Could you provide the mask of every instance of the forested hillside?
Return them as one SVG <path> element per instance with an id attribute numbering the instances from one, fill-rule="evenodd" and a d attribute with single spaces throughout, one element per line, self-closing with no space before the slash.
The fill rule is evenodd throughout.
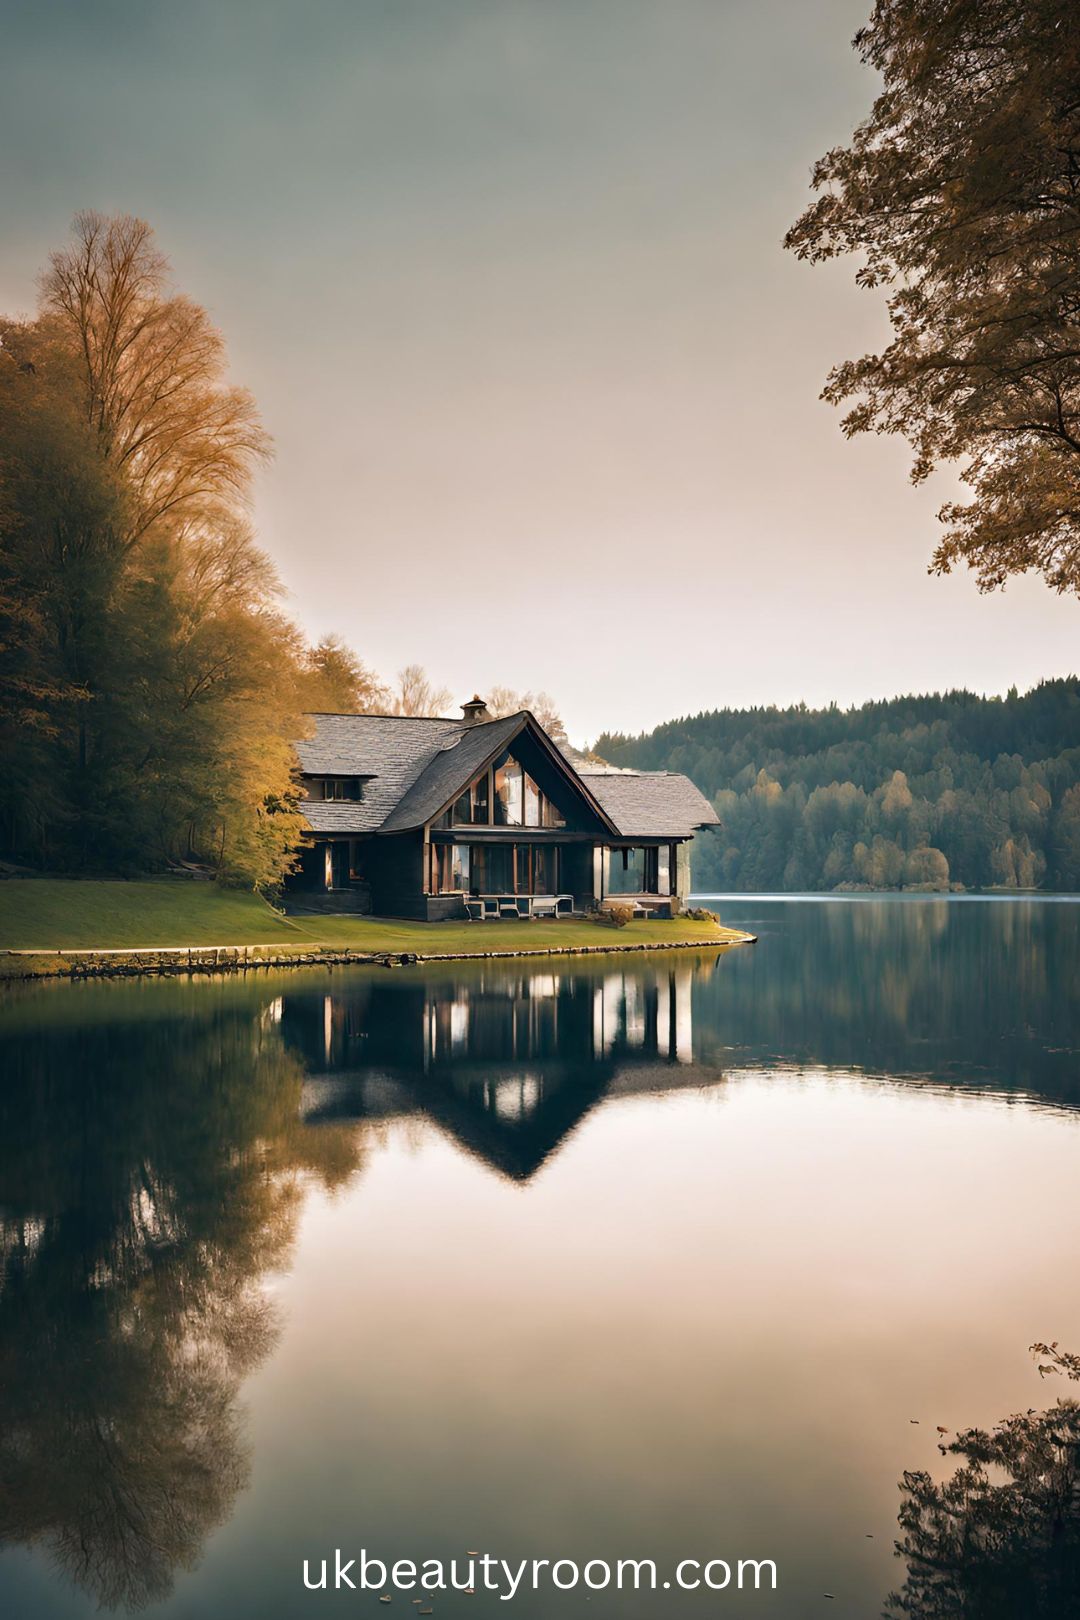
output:
<path id="1" fill-rule="evenodd" d="M 712 800 L 724 825 L 695 842 L 694 888 L 752 891 L 951 886 L 1080 889 L 1080 680 L 1071 678 L 1042 683 L 1027 694 L 987 699 L 963 691 L 868 703 L 858 708 L 718 710 L 671 722 L 641 736 L 602 735 L 594 745 L 598 753 L 618 765 L 685 771 Z"/>

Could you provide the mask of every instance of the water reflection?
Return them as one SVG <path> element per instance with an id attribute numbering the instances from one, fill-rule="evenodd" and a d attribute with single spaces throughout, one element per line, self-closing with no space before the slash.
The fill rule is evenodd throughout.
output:
<path id="1" fill-rule="evenodd" d="M 1080 1403 L 1066 1398 L 1045 1411 L 1031 1410 L 1005 1418 L 990 1431 L 968 1430 L 940 1449 L 942 1454 L 963 1457 L 963 1465 L 942 1484 L 924 1470 L 903 1475 L 898 1552 L 909 1568 L 903 1590 L 891 1595 L 885 1609 L 886 1620 L 912 1615 L 917 1620 L 1017 1620 L 1069 1620 L 1080 1612 Z M 1040 1344 L 1041 1371 L 1080 1380 L 1080 1358 Z"/>
<path id="2" fill-rule="evenodd" d="M 361 1170 L 374 1127 L 392 1118 L 421 1115 L 504 1175 L 526 1180 L 621 1076 L 624 1090 L 691 1076 L 693 978 L 715 970 L 714 955 L 649 970 L 596 976 L 490 972 L 459 980 L 344 975 L 331 989 L 287 988 L 277 995 L 234 983 L 187 988 L 201 998 L 181 1010 L 155 985 L 154 1015 L 81 1022 L 18 1019 L 4 1042 L 4 1081 L 0 1088 L 0 1542 L 41 1546 L 99 1605 L 137 1609 L 168 1596 L 176 1570 L 193 1568 L 208 1534 L 228 1516 L 251 1467 L 237 1405 L 241 1381 L 272 1350 L 278 1326 L 262 1283 L 288 1257 L 306 1173 L 335 1189 Z M 145 998 L 130 998 L 122 1006 L 148 1011 Z"/>
<path id="3" fill-rule="evenodd" d="M 46 1547 L 61 1567 L 101 1605 L 139 1608 L 168 1594 L 176 1568 L 192 1568 L 209 1531 L 227 1517 L 250 1468 L 236 1407 L 239 1384 L 274 1344 L 276 1324 L 260 1281 L 286 1258 L 296 1216 L 300 1168 L 320 1168 L 320 1146 L 329 1181 L 342 1175 L 342 1143 L 311 1138 L 297 1125 L 303 1072 L 278 1039 L 248 1012 L 199 1020 L 169 1019 L 77 1029 L 32 1027 L 4 1045 L 5 1075 L 0 1091 L 0 1256 L 0 1539 Z M 349 1144 L 350 1170 L 360 1161 L 355 1144 Z"/>
<path id="4" fill-rule="evenodd" d="M 724 920 L 758 934 L 758 946 L 726 956 L 723 969 L 694 997 L 698 1051 L 735 1070 L 748 1063 L 863 1071 L 888 1077 L 927 1079 L 943 1085 L 986 1085 L 1080 1107 L 1080 904 L 1022 899 L 1008 902 L 875 898 L 798 903 L 738 899 L 720 906 Z"/>
<path id="5" fill-rule="evenodd" d="M 462 1146 L 511 1179 L 527 1181 L 603 1096 L 707 1081 L 711 1074 L 700 1067 L 693 1070 L 693 986 L 717 972 L 717 957 L 708 953 L 645 969 L 597 974 L 494 970 L 476 970 L 466 978 L 358 979 L 327 990 L 289 991 L 274 1005 L 286 1045 L 304 1064 L 301 1115 L 312 1126 L 328 1120 L 372 1120 L 418 1114 L 432 1121 Z"/>
<path id="6" fill-rule="evenodd" d="M 450 1323 L 429 1306 L 424 1353 L 460 1333 L 460 1390 L 515 1314 L 531 1326 L 525 1343 L 508 1342 L 506 1360 L 516 1366 L 557 1317 L 575 1323 L 578 1365 L 592 1365 L 596 1412 L 620 1392 L 610 1373 L 610 1322 L 624 1322 L 619 1374 L 634 1385 L 633 1424 L 603 1435 L 585 1472 L 640 1428 L 674 1480 L 719 1409 L 693 1357 L 724 1364 L 731 1389 L 751 1383 L 761 1344 L 738 1334 L 790 1296 L 791 1310 L 764 1337 L 775 1353 L 777 1387 L 796 1389 L 829 1323 L 813 1290 L 863 1289 L 907 1252 L 900 1232 L 857 1262 L 862 1229 L 844 1200 L 874 1192 L 840 1161 L 841 1132 L 816 1143 L 818 1163 L 794 1217 L 781 1184 L 805 1168 L 763 1093 L 812 1090 L 791 1074 L 859 1072 L 964 1092 L 978 1086 L 1070 1107 L 1080 1103 L 1080 982 L 1076 907 L 963 908 L 943 902 L 768 907 L 745 901 L 724 911 L 762 936 L 755 950 L 563 965 L 456 964 L 453 969 L 367 970 L 164 983 L 47 986 L 7 997 L 0 1016 L 0 1540 L 45 1552 L 90 1601 L 115 1609 L 159 1604 L 233 1510 L 251 1472 L 240 1393 L 246 1377 L 269 1356 L 279 1330 L 267 1281 L 288 1266 L 306 1191 L 362 1195 L 378 1178 L 363 1171 L 395 1140 L 394 1125 L 465 1150 L 443 1160 L 470 1171 L 468 1207 L 458 1211 L 457 1252 L 481 1240 L 488 1210 L 546 1209 L 542 1245 L 525 1270 L 553 1267 L 547 1291 L 520 1292 L 522 1228 L 496 1257 L 509 1305 Z M 1063 1614 L 1049 1585 L 1043 1608 L 991 1608 L 989 1590 L 1032 1568 L 1020 1528 L 1047 1538 L 1047 1506 L 1078 1454 L 1009 1428 L 1016 1491 L 995 1497 L 971 1468 L 1010 1459 L 974 1451 L 951 1485 L 907 1475 L 902 1542 L 910 1572 L 892 1614 Z M 679 1133 L 678 1112 L 609 1111 L 603 1132 L 578 1128 L 618 1098 L 702 1091 L 706 1103 L 748 1073 L 761 1080 L 757 1115 L 725 1104 L 725 1129 L 696 1143 Z M 682 1505 L 735 1506 L 739 1476 L 771 1457 L 769 1487 L 780 1501 L 789 1472 L 804 1515 L 821 1494 L 796 1486 L 807 1463 L 775 1434 L 754 1432 L 738 1468 L 707 1459 Z M 547 1356 L 513 1387 L 524 1425 L 543 1395 L 553 1403 L 530 1440 L 535 1459 L 557 1435 L 561 1386 L 546 1386 Z M 342 1266 L 408 1273 L 385 1223 L 349 1229 Z M 941 1120 L 927 1113 L 927 1135 L 895 1184 L 924 1202 L 943 1174 L 931 1154 Z M 944 1193 L 939 1222 L 905 1263 L 921 1274 L 924 1253 L 962 1238 L 970 1211 Z M 665 1310 L 636 1313 L 635 1272 L 652 1264 Z M 735 1302 L 717 1338 L 705 1296 L 722 1275 Z M 863 1171 L 876 1153 L 875 1126 L 845 1114 Z M 565 1291 L 578 1241 L 598 1243 L 587 1280 Z M 651 1184 L 650 1226 L 633 1252 L 634 1198 Z M 563 1231 L 574 1168 L 591 1179 L 577 1206 L 572 1239 Z M 662 1415 L 685 1380 L 690 1414 L 679 1431 Z M 554 1439 L 532 1489 L 559 1475 L 565 1456 Z M 378 1334 L 350 1366 L 350 1394 L 381 1342 Z M 891 1577 L 879 1569 L 866 1577 L 874 1613 Z M 910 1453 L 874 1465 L 884 1490 Z M 982 1332 L 987 1311 L 961 1319 L 963 1343 Z M 833 1293 L 846 1330 L 862 1307 Z M 594 1320 L 586 1303 L 601 1285 L 613 1290 Z M 1075 1592 L 1076 1562 L 1062 1564 L 1061 1589 Z M 260 1613 L 280 1612 L 270 1589 L 259 1592 Z M 797 1232 L 814 1217 L 820 1253 Z M 432 1214 L 414 1180 L 408 1207 Z M 616 1471 L 599 1477 L 612 1503 L 619 1488 Z M 429 1430 L 451 1418 L 431 1399 Z M 750 1148 L 717 1170 L 734 1139 Z M 1030 1487 L 1021 1526 L 1007 1515 Z M 754 1273 L 763 1256 L 772 1267 L 768 1289 Z M 405 1353 L 386 1319 L 378 1332 Z M 943 1276 L 944 1311 L 958 1284 Z"/>

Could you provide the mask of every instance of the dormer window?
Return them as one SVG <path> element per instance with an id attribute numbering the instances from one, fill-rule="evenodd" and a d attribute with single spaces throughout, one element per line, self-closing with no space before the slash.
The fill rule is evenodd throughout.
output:
<path id="1" fill-rule="evenodd" d="M 331 802 L 356 802 L 362 799 L 365 779 L 352 776 L 334 776 L 309 779 L 309 796 L 313 799 Z"/>

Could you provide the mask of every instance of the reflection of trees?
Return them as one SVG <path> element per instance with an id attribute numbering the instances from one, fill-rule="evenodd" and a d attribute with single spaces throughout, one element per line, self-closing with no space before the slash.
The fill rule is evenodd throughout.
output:
<path id="1" fill-rule="evenodd" d="M 726 954 L 716 974 L 695 995 L 695 1022 L 703 1055 L 708 1055 L 710 1033 L 730 1057 L 878 1071 L 1015 1088 L 1073 1104 L 1080 1102 L 1075 1049 L 1080 1017 L 1080 982 L 1075 971 L 1075 906 L 1049 903 L 874 899 L 766 906 L 743 901 L 720 907 L 724 920 L 761 934 L 755 949 Z"/>
<path id="2" fill-rule="evenodd" d="M 921 1620 L 1068 1620 L 1080 1613 L 1080 1403 L 1062 1399 L 1047 1411 L 1012 1415 L 987 1432 L 970 1429 L 941 1451 L 965 1459 L 953 1477 L 939 1486 L 924 1471 L 905 1473 L 900 1486 L 904 1494 L 899 1520 L 903 1534 L 896 1551 L 909 1563 L 904 1588 L 888 1598 L 886 1617 L 913 1616 Z M 1080 1359 L 1058 1351 L 1056 1346 L 1036 1345 L 1034 1351 L 1045 1359 L 1039 1370 L 1080 1378 Z"/>
<path id="3" fill-rule="evenodd" d="M 5 1263 L 0 1303 L 0 1540 L 47 1545 L 63 1568 L 102 1604 L 140 1607 L 167 1595 L 175 1568 L 191 1568 L 209 1531 L 225 1518 L 249 1466 L 237 1406 L 238 1384 L 274 1343 L 275 1323 L 260 1278 L 287 1253 L 300 1193 L 298 1170 L 320 1167 L 311 1156 L 326 1151 L 330 1182 L 342 1178 L 349 1155 L 336 1134 L 305 1136 L 297 1120 L 301 1074 L 273 1028 L 260 1026 L 248 1007 L 222 1007 L 210 1018 L 172 1018 L 72 1030 L 33 1030 L 5 1044 L 6 1075 L 0 1090 L 0 1253 Z"/>

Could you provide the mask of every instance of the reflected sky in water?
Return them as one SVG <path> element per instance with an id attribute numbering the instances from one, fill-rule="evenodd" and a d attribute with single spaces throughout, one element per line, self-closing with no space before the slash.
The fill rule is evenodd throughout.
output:
<path id="1" fill-rule="evenodd" d="M 250 976 L 246 979 L 41 986 L 8 994 L 0 1008 L 0 1536 L 0 1605 L 23 1616 L 62 1617 L 145 1606 L 153 1614 L 279 1617 L 372 1609 L 374 1596 L 302 1593 L 300 1564 L 338 1546 L 393 1557 L 460 1557 L 468 1547 L 518 1557 L 773 1557 L 781 1570 L 777 1594 L 726 1600 L 732 1613 L 874 1616 L 905 1573 L 891 1553 L 904 1469 L 946 1470 L 937 1434 L 1052 1401 L 1025 1352 L 1036 1337 L 1080 1346 L 1076 1272 L 1080 1207 L 1079 908 L 1035 902 L 979 907 L 942 901 L 791 904 L 743 900 L 722 910 L 762 941 L 738 952 Z M 437 1595 L 435 1615 L 722 1612 L 722 1601 L 669 1593 L 638 1599 L 546 1593 L 496 1600 Z"/>

